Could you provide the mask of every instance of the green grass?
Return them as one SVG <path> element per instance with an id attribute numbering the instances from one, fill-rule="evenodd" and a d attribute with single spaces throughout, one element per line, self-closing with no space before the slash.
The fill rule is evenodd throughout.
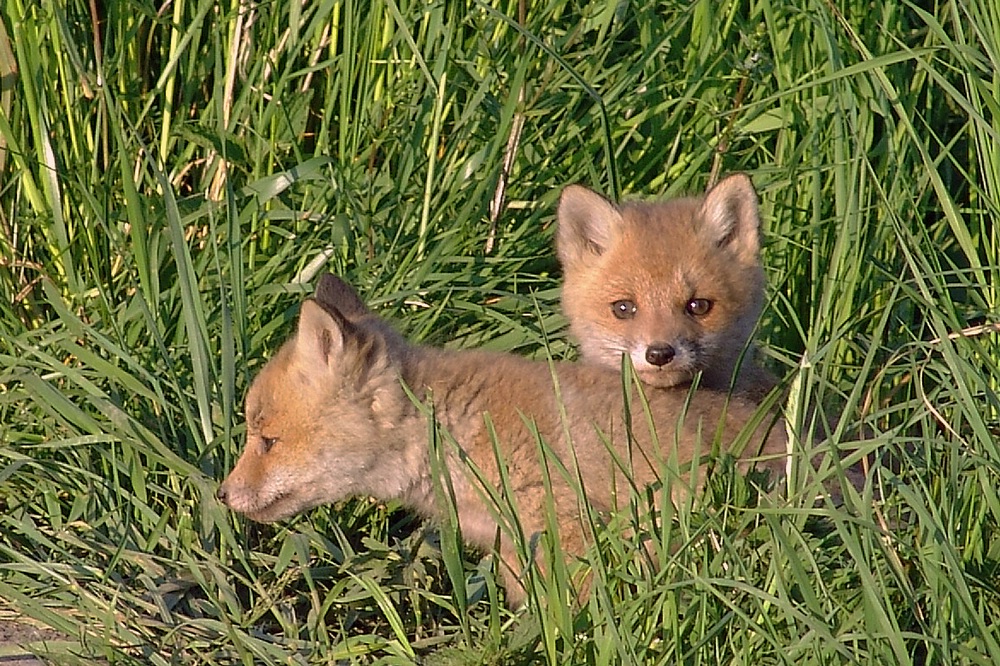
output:
<path id="1" fill-rule="evenodd" d="M 32 618 L 67 634 L 50 655 L 55 663 L 361 663 L 1000 664 L 1000 398 L 1000 230 L 1000 15 L 992 0 L 930 3 L 658 3 L 476 2 L 146 3 L 7 0 L 0 13 L 0 615 Z M 757 501 L 742 480 L 722 469 L 708 495 L 654 526 L 661 566 L 651 567 L 636 544 L 610 529 L 587 559 L 601 585 L 581 609 L 566 604 L 568 569 L 531 583 L 531 604 L 518 614 L 504 610 L 490 559 L 461 553 L 452 530 L 432 531 L 404 512 L 360 499 L 267 528 L 231 516 L 213 497 L 242 444 L 241 398 L 254 374 L 289 330 L 299 301 L 320 269 L 342 275 L 411 338 L 432 343 L 573 358 L 558 306 L 558 269 L 551 246 L 554 203 L 563 185 L 580 181 L 613 195 L 655 197 L 702 190 L 714 174 L 749 171 L 762 194 L 770 297 L 759 331 L 768 363 L 793 387 L 785 409 L 800 431 L 815 430 L 816 447 L 877 454 L 867 488 L 845 491 L 843 505 L 810 501 L 816 489 L 844 477 L 832 456 L 821 474 L 797 478 L 786 502 Z"/>

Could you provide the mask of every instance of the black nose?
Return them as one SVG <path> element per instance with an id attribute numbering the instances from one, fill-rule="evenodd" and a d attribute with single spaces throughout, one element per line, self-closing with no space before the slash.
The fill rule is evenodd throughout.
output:
<path id="1" fill-rule="evenodd" d="M 216 497 L 220 502 L 225 503 L 226 501 L 227 494 L 223 485 L 220 485 L 216 493 Z"/>
<path id="2" fill-rule="evenodd" d="M 663 366 L 669 364 L 675 356 L 675 350 L 670 344 L 655 344 L 650 346 L 646 349 L 645 356 L 646 361 L 652 365 L 657 366 Z"/>

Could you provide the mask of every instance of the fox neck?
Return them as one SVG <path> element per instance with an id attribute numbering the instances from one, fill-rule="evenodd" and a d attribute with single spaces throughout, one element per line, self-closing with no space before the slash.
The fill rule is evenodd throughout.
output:
<path id="1" fill-rule="evenodd" d="M 717 357 L 711 365 L 703 371 L 701 382 L 702 387 L 726 392 L 733 384 L 735 380 L 738 385 L 737 377 L 752 363 L 753 349 L 752 345 L 745 350 L 741 349 L 735 349 Z"/>
<path id="2" fill-rule="evenodd" d="M 460 458 L 468 456 L 479 464 L 492 460 L 492 456 L 475 455 L 490 445 L 483 414 L 498 406 L 489 398 L 494 388 L 511 372 L 490 363 L 493 356 L 413 346 L 408 349 L 400 366 L 400 379 L 425 406 L 413 405 L 417 425 L 407 432 L 411 444 L 419 449 L 424 460 L 423 475 L 412 484 L 403 501 L 426 516 L 443 520 L 447 514 L 442 492 L 453 493 L 453 499 L 464 538 L 478 547 L 489 549 L 496 537 L 497 523 L 482 497 L 482 491 Z M 460 452 L 455 449 L 453 442 L 442 437 L 432 444 L 429 437 L 428 418 L 432 418 L 459 444 Z M 448 480 L 435 479 L 431 476 L 436 468 L 447 472 Z M 489 476 L 496 472 L 480 469 Z"/>
<path id="3" fill-rule="evenodd" d="M 394 422 L 385 428 L 385 435 L 394 439 L 404 453 L 401 460 L 386 458 L 384 464 L 405 469 L 406 483 L 402 484 L 387 496 L 374 495 L 380 499 L 396 499 L 426 518 L 442 519 L 445 515 L 437 498 L 432 472 L 436 464 L 432 466 L 432 444 L 429 439 L 428 419 L 449 412 L 448 361 L 452 354 L 431 348 L 407 345 L 397 351 L 395 363 L 400 389 L 395 398 L 398 404 L 393 417 Z M 441 457 L 451 475 L 451 454 Z M 448 447 L 443 441 L 439 446 Z"/>

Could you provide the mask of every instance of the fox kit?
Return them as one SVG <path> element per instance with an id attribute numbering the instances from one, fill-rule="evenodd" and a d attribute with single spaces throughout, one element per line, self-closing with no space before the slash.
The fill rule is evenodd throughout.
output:
<path id="1" fill-rule="evenodd" d="M 568 186 L 562 194 L 557 211 L 557 252 L 564 271 L 562 305 L 585 361 L 617 369 L 627 354 L 641 380 L 649 386 L 666 387 L 687 383 L 701 370 L 701 386 L 718 390 L 728 390 L 760 313 L 764 296 L 764 275 L 760 259 L 758 197 L 748 176 L 738 173 L 722 180 L 703 197 L 674 199 L 656 203 L 628 203 L 618 206 L 583 186 Z M 736 391 L 754 399 L 763 398 L 776 382 L 766 371 L 751 364 L 748 354 L 735 382 Z"/>
<path id="2" fill-rule="evenodd" d="M 683 466 L 711 450 L 715 442 L 725 451 L 737 443 L 746 444 L 740 464 L 744 469 L 755 461 L 778 472 L 784 469 L 785 439 L 783 428 L 760 422 L 752 405 L 717 392 L 651 388 L 646 390 L 656 437 L 651 435 L 640 399 L 628 414 L 619 374 L 594 365 L 535 362 L 514 356 L 472 351 L 452 351 L 409 344 L 366 308 L 352 289 L 334 276 L 323 276 L 315 299 L 302 303 L 297 330 L 253 381 L 246 399 L 247 438 L 244 452 L 218 491 L 220 501 L 258 521 L 277 521 L 318 505 L 358 495 L 397 501 L 428 518 L 444 519 L 448 515 L 439 488 L 448 487 L 433 477 L 428 432 L 429 413 L 453 439 L 455 446 L 444 445 L 444 468 L 449 476 L 463 538 L 474 547 L 490 550 L 497 538 L 508 602 L 517 607 L 525 597 L 518 575 L 524 567 L 510 529 L 501 526 L 482 483 L 501 491 L 501 461 L 525 537 L 531 542 L 546 528 L 546 484 L 538 436 L 566 468 L 548 465 L 561 549 L 569 555 L 581 554 L 587 541 L 587 519 L 579 504 L 580 495 L 568 478 L 581 479 L 585 499 L 602 516 L 627 503 L 632 481 L 641 489 L 657 482 L 670 459 L 680 463 L 681 477 L 672 481 L 674 498 L 689 493 L 695 471 Z"/>

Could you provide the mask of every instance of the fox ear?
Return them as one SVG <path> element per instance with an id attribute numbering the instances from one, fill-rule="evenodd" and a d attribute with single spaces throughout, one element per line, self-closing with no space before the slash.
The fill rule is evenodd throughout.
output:
<path id="1" fill-rule="evenodd" d="M 343 354 L 346 341 L 351 333 L 350 324 L 333 309 L 328 308 L 318 301 L 307 299 L 301 304 L 298 327 L 295 339 L 295 354 L 309 367 L 326 367 Z"/>
<path id="2" fill-rule="evenodd" d="M 743 261 L 749 262 L 756 261 L 760 248 L 760 219 L 758 209 L 758 196 L 749 177 L 744 174 L 734 174 L 724 179 L 709 191 L 704 200 L 701 211 L 702 222 L 715 237 L 718 247 L 731 247 Z"/>
<path id="3" fill-rule="evenodd" d="M 349 319 L 356 319 L 370 312 L 355 290 L 339 277 L 327 273 L 320 276 L 315 292 L 315 299 L 323 305 L 335 309 Z"/>
<path id="4" fill-rule="evenodd" d="M 353 323 L 337 310 L 320 301 L 308 299 L 301 304 L 298 329 L 294 341 L 294 353 L 298 366 L 309 381 L 329 384 L 328 380 L 349 384 L 360 390 L 371 377 L 386 369 L 392 360 L 383 336 L 360 324 Z"/>
<path id="5" fill-rule="evenodd" d="M 564 268 L 571 268 L 579 262 L 595 255 L 600 255 L 607 251 L 615 240 L 622 222 L 622 216 L 619 210 L 612 202 L 588 188 L 577 185 L 569 185 L 562 192 L 557 211 L 557 253 Z"/>

